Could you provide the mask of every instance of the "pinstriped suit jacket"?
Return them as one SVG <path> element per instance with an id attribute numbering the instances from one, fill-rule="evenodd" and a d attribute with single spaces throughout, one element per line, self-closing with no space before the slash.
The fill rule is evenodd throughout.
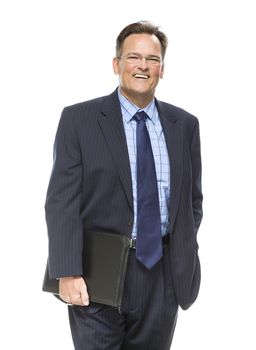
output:
<path id="1" fill-rule="evenodd" d="M 67 107 L 63 110 L 56 136 L 54 146 L 54 164 L 49 184 L 45 206 L 49 240 L 49 269 L 51 278 L 83 274 L 82 260 L 84 246 L 83 241 L 84 232 L 88 230 L 111 232 L 122 234 L 131 235 L 133 219 L 133 209 L 132 186 L 129 159 L 119 100 L 115 90 L 111 95 Z M 196 236 L 202 217 L 201 166 L 199 128 L 198 119 L 181 109 L 166 103 L 157 101 L 157 106 L 164 132 L 170 161 L 171 171 L 170 230 L 171 234 L 170 255 L 170 261 L 174 286 L 178 302 L 183 309 L 187 309 L 195 300 L 198 294 L 200 282 L 200 265 L 198 255 L 198 246 Z"/>

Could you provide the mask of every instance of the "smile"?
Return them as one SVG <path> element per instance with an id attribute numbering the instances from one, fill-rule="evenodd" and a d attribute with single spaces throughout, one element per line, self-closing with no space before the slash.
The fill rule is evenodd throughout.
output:
<path id="1" fill-rule="evenodd" d="M 133 75 L 135 78 L 144 79 L 148 79 L 149 77 L 149 75 L 141 74 L 135 74 Z"/>

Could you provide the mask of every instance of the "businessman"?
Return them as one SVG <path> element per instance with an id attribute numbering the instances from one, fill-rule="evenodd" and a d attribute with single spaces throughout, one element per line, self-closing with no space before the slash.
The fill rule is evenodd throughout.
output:
<path id="1" fill-rule="evenodd" d="M 177 317 L 178 306 L 187 310 L 197 297 L 200 283 L 200 265 L 198 255 L 197 233 L 202 217 L 201 166 L 199 128 L 198 119 L 180 108 L 155 99 L 155 90 L 159 81 L 164 76 L 164 59 L 168 41 L 166 35 L 150 22 L 143 21 L 129 25 L 122 30 L 116 40 L 116 55 L 113 61 L 113 71 L 119 78 L 119 87 L 109 95 L 64 108 L 59 124 L 54 145 L 54 162 L 45 205 L 49 239 L 49 267 L 50 277 L 59 279 L 60 297 L 69 304 L 68 308 L 71 331 L 76 350 L 166 350 L 170 348 Z M 131 242 L 121 308 L 120 313 L 116 308 L 91 302 L 83 270 L 83 242 L 87 231 L 99 231 L 127 235 Z"/>

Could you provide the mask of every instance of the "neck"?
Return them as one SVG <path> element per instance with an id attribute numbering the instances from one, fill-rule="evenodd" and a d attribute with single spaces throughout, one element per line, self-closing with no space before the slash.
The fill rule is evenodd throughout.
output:
<path id="1" fill-rule="evenodd" d="M 146 107 L 154 98 L 154 94 L 150 95 L 136 94 L 128 94 L 125 92 L 120 88 L 120 90 L 121 94 L 127 98 L 130 102 L 134 104 L 138 107 L 142 109 Z"/>

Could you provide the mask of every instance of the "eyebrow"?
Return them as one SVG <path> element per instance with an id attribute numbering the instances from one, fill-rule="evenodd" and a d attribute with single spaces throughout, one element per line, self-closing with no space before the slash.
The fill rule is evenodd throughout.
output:
<path id="1" fill-rule="evenodd" d="M 144 56 L 140 54 L 141 53 L 133 52 L 129 52 L 125 55 L 131 55 Z M 161 59 L 161 57 L 157 55 L 151 54 L 148 55 L 144 57 L 148 57 L 157 58 Z"/>

